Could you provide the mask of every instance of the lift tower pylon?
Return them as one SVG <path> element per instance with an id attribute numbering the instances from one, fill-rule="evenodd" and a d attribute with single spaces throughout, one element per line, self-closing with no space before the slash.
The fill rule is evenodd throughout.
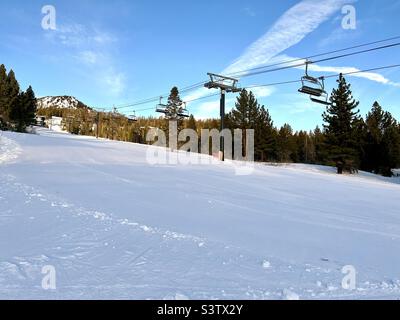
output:
<path id="1" fill-rule="evenodd" d="M 219 158 L 221 161 L 225 161 L 224 152 L 224 138 L 222 133 L 224 129 L 225 111 L 225 97 L 226 93 L 236 93 L 242 91 L 238 86 L 238 79 L 233 78 L 217 74 L 212 73 L 208 73 L 209 78 L 210 76 L 210 81 L 205 84 L 204 86 L 209 89 L 219 89 L 221 93 L 220 102 L 220 131 L 221 129 L 220 146 Z"/>

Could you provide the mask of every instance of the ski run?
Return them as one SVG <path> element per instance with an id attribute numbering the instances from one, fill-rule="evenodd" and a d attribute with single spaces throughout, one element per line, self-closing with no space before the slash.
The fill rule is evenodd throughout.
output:
<path id="1" fill-rule="evenodd" d="M 279 165 L 256 164 L 251 175 L 236 175 L 233 162 L 192 165 L 150 165 L 145 157 L 150 146 L 104 140 L 39 129 L 35 135 L 0 132 L 0 299 L 399 299 L 400 292 L 400 179 L 380 177 L 362 172 L 352 176 L 337 176 L 334 168 L 306 165 Z M 56 273 L 56 290 L 44 290 L 43 283 L 45 266 L 53 266 Z M 355 287 L 352 291 L 342 286 L 347 265 L 356 270 Z"/>

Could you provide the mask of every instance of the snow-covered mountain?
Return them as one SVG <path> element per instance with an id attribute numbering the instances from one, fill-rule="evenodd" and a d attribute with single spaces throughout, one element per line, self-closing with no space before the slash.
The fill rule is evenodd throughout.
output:
<path id="1" fill-rule="evenodd" d="M 39 98 L 37 99 L 38 107 L 39 109 L 44 108 L 65 108 L 70 109 L 85 108 L 89 108 L 88 106 L 74 97 L 72 96 L 48 96 L 46 97 Z"/>
<path id="2" fill-rule="evenodd" d="M 336 176 L 334 168 L 304 165 L 269 166 L 255 163 L 254 173 L 247 176 L 236 176 L 233 162 L 183 165 L 151 165 L 147 157 L 160 149 L 155 147 L 66 134 L 38 128 L 37 135 L 0 132 L 0 299 L 205 299 L 398 299 L 400 295 L 400 186 L 397 178 L 390 179 L 363 173 L 352 176 Z M 44 290 L 41 285 L 49 266 L 56 270 L 56 290 Z M 354 275 L 354 288 L 343 287 L 350 275 Z M 166 157 L 173 157 L 179 153 L 167 151 Z"/>

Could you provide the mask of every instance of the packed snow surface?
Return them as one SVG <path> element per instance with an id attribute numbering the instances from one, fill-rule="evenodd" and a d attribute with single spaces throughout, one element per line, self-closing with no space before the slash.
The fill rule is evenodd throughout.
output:
<path id="1" fill-rule="evenodd" d="M 352 176 L 337 176 L 333 168 L 303 165 L 273 165 L 257 164 L 250 175 L 237 175 L 232 163 L 173 165 L 151 165 L 146 156 L 148 150 L 155 147 L 82 137 L 39 129 L 36 135 L 0 132 L 0 299 L 182 299 L 311 299 L 398 299 L 400 294 L 400 186 L 398 178 L 388 179 L 364 173 Z M 349 290 L 342 288 L 344 266 L 352 266 L 356 270 L 355 289 Z M 46 290 L 41 286 L 47 266 L 53 266 L 56 273 L 56 290 Z"/>

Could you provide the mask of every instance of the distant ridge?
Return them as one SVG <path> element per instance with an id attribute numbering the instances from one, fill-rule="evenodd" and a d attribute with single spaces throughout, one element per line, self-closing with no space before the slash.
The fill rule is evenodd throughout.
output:
<path id="1" fill-rule="evenodd" d="M 52 108 L 67 109 L 82 109 L 80 108 L 93 109 L 88 106 L 74 97 L 72 96 L 47 96 L 45 97 L 39 98 L 37 99 L 37 103 L 38 109 Z"/>

